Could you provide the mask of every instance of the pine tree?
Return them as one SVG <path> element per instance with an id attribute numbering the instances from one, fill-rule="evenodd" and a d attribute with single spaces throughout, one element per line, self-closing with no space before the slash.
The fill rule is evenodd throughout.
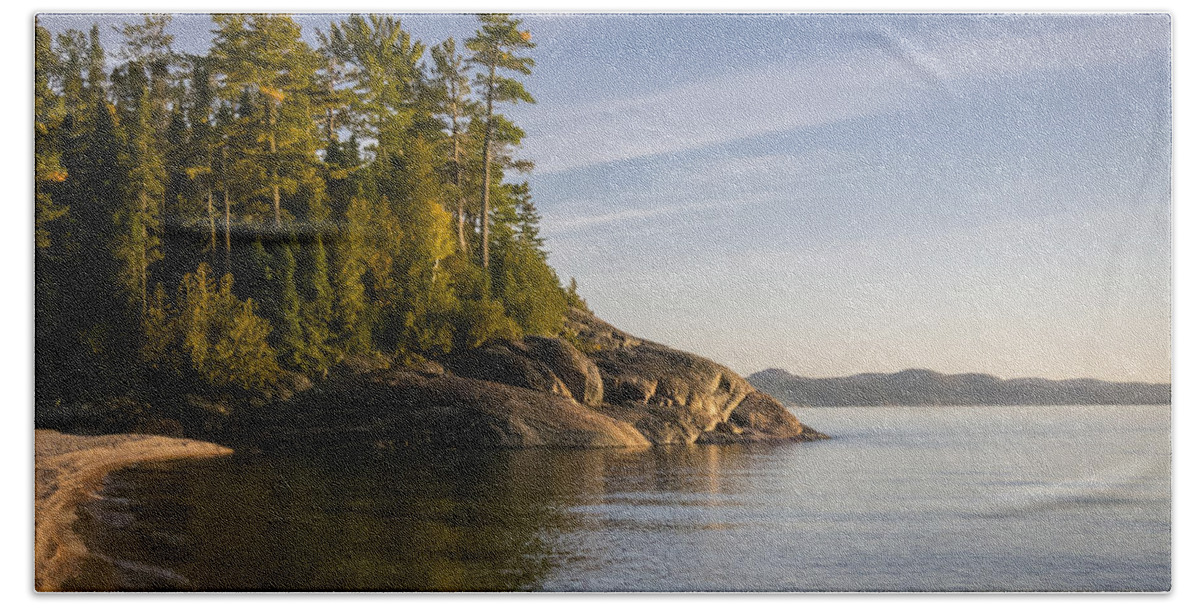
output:
<path id="1" fill-rule="evenodd" d="M 421 76 L 417 64 L 424 51 L 424 45 L 411 40 L 410 35 L 401 28 L 400 21 L 391 17 L 352 15 L 340 23 L 331 23 L 329 33 L 318 32 L 323 51 L 347 66 L 346 76 L 353 92 L 349 109 L 349 127 L 364 140 L 375 141 L 372 149 L 377 157 L 385 157 L 397 150 L 416 113 L 414 106 L 416 86 Z"/>
<path id="2" fill-rule="evenodd" d="M 59 144 L 60 131 L 63 118 L 62 100 L 51 88 L 51 78 L 57 70 L 57 57 L 53 51 L 50 33 L 38 25 L 35 29 L 35 102 L 34 126 L 35 144 L 35 245 L 39 250 L 50 247 L 52 243 L 50 229 L 52 223 L 68 214 L 68 207 L 55 203 L 51 191 L 55 185 L 67 180 L 67 173 L 61 164 L 61 152 Z"/>
<path id="3" fill-rule="evenodd" d="M 371 218 L 370 208 L 364 198 L 356 196 L 351 198 L 346 211 L 344 225 L 335 249 L 336 272 L 336 302 L 335 313 L 340 345 L 345 352 L 353 354 L 366 354 L 372 347 L 371 330 L 370 299 L 367 294 L 364 279 L 367 272 L 368 244 L 367 232 L 370 228 Z"/>
<path id="4" fill-rule="evenodd" d="M 479 14 L 481 28 L 466 43 L 467 48 L 473 53 L 469 60 L 484 71 L 475 79 L 484 97 L 484 133 L 482 147 L 483 169 L 480 215 L 482 234 L 481 266 L 486 270 L 489 264 L 489 245 L 490 201 L 492 182 L 493 143 L 497 129 L 496 103 L 534 102 L 533 98 L 518 80 L 504 76 L 497 71 L 504 70 L 528 75 L 535 61 L 531 58 L 516 56 L 520 51 L 534 48 L 529 32 L 519 30 L 520 21 L 506 14 Z"/>
<path id="5" fill-rule="evenodd" d="M 214 123 L 213 110 L 214 99 L 210 66 L 206 58 L 193 56 L 188 59 L 192 66 L 190 94 L 185 105 L 186 121 L 191 127 L 191 135 L 188 145 L 187 153 L 183 155 L 182 169 L 200 200 L 204 210 L 204 221 L 209 232 L 206 251 L 214 256 L 218 248 L 217 239 L 218 212 L 215 202 L 215 193 L 218 189 L 216 175 L 217 159 L 221 146 L 220 134 Z"/>
<path id="6" fill-rule="evenodd" d="M 145 70 L 148 80 L 149 122 L 154 129 L 160 132 L 166 129 L 169 123 L 171 114 L 170 109 L 171 102 L 170 85 L 171 71 L 177 58 L 171 47 L 175 38 L 166 31 L 172 20 L 171 14 L 146 14 L 141 23 L 126 24 L 117 29 L 123 36 L 121 58 L 128 62 L 138 64 Z M 99 45 L 98 41 L 94 41 L 94 45 Z"/>
<path id="7" fill-rule="evenodd" d="M 148 301 L 151 265 L 162 258 L 162 214 L 164 194 L 165 170 L 153 123 L 154 106 L 151 96 L 150 84 L 141 63 L 132 60 L 114 74 L 114 90 L 118 98 L 118 111 L 122 116 L 126 143 L 123 165 L 129 169 L 122 198 L 123 203 L 115 217 L 117 225 L 115 254 L 121 261 L 122 267 L 120 280 L 134 309 L 144 315 Z"/>
<path id="8" fill-rule="evenodd" d="M 340 229 L 337 240 L 332 244 L 334 275 L 334 333 L 341 351 L 352 354 L 367 354 L 372 348 L 370 302 L 364 282 L 367 273 L 368 235 L 372 221 L 370 206 L 363 195 L 363 174 L 360 170 L 357 138 L 353 134 L 347 142 L 329 141 L 326 156 L 329 198 L 334 216 L 340 218 Z"/>
<path id="9" fill-rule="evenodd" d="M 496 291 L 507 313 L 525 333 L 539 335 L 557 335 L 562 329 L 568 303 L 557 276 L 548 264 L 538 226 L 540 219 L 532 201 L 527 183 L 517 184 L 505 184 L 499 191 L 497 199 L 496 229 L 494 240 L 497 262 L 491 270 Z"/>
<path id="10" fill-rule="evenodd" d="M 317 235 L 308 248 L 311 259 L 310 271 L 307 282 L 311 290 L 311 298 L 304 304 L 302 320 L 308 350 L 312 359 L 309 365 L 309 370 L 327 374 L 329 367 L 338 360 L 339 354 L 335 348 L 332 327 L 334 320 L 334 294 L 330 278 L 327 253 L 321 236 Z"/>
<path id="11" fill-rule="evenodd" d="M 88 67 L 88 54 L 95 55 L 95 47 L 89 47 L 87 38 L 82 31 L 71 29 L 58 35 L 56 39 L 56 48 L 57 60 L 53 64 L 56 70 L 55 77 L 61 91 L 66 112 L 74 116 L 76 121 L 81 121 L 95 101 L 94 95 L 91 99 L 85 93 L 85 81 L 84 74 Z M 104 75 L 91 69 L 90 74 L 97 78 Z"/>
<path id="12" fill-rule="evenodd" d="M 248 170 L 253 181 L 261 185 L 254 190 L 268 194 L 274 225 L 280 229 L 284 219 L 282 199 L 284 194 L 293 194 L 306 179 L 311 179 L 316 151 L 319 145 L 310 99 L 319 57 L 300 38 L 300 28 L 290 17 L 277 15 L 214 15 L 218 27 L 211 55 L 217 72 L 221 74 L 224 84 L 219 94 L 228 103 L 237 103 L 239 119 L 231 127 L 230 140 L 238 142 L 238 158 L 233 161 L 238 173 Z M 253 178 L 260 174 L 264 176 L 260 181 Z"/>
<path id="13" fill-rule="evenodd" d="M 465 66 L 465 59 L 457 50 L 455 40 L 451 38 L 430 50 L 434 62 L 433 77 L 438 86 L 440 112 L 446 116 L 449 123 L 451 152 L 450 159 L 453 186 L 452 197 L 456 204 L 456 220 L 459 251 L 466 256 L 468 250 L 465 229 L 467 220 L 465 178 L 465 161 L 463 147 L 464 126 L 462 120 L 478 112 L 478 105 L 470 99 L 470 79 Z"/>
<path id="14" fill-rule="evenodd" d="M 418 134 L 407 141 L 395 174 L 401 178 L 395 193 L 398 220 L 406 229 L 400 242 L 397 265 L 405 287 L 400 309 L 404 328 L 401 340 L 405 348 L 423 354 L 442 354 L 452 347 L 452 331 L 449 325 L 451 313 L 456 305 L 445 271 L 440 267 L 443 261 L 454 252 L 452 218 L 440 203 L 442 192 L 435 170 L 434 147 Z"/>
<path id="15" fill-rule="evenodd" d="M 317 359 L 309 349 L 302 317 L 302 304 L 297 285 L 297 265 L 294 242 L 280 246 L 279 272 L 275 275 L 278 282 L 274 289 L 279 295 L 279 302 L 277 323 L 280 333 L 280 346 L 284 360 L 288 366 L 305 371 L 312 369 Z"/>

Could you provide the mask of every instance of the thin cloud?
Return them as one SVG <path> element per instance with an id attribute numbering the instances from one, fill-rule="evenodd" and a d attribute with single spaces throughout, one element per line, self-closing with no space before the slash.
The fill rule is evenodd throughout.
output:
<path id="1" fill-rule="evenodd" d="M 933 39 L 908 37 L 881 26 L 883 46 L 846 52 L 837 56 L 798 64 L 774 65 L 751 72 L 719 76 L 648 95 L 568 107 L 547 108 L 526 141 L 525 151 L 539 159 L 538 174 L 548 174 L 589 166 L 677 152 L 763 134 L 893 112 L 920 101 L 936 89 L 954 96 L 973 78 L 1013 77 L 1025 73 L 1132 61 L 1162 49 L 1162 35 L 1147 35 L 1146 28 L 1169 27 L 1165 19 L 1152 21 L 1125 19 L 1064 28 L 1050 27 L 1020 33 L 1009 27 L 998 27 L 989 38 L 947 36 Z"/>

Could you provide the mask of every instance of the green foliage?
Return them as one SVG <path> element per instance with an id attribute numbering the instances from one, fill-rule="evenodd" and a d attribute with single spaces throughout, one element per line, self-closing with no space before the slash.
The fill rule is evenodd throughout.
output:
<path id="1" fill-rule="evenodd" d="M 311 298 L 303 304 L 302 323 L 308 350 L 316 355 L 308 363 L 307 370 L 311 372 L 319 372 L 323 375 L 327 374 L 329 367 L 336 362 L 337 354 L 333 346 L 333 333 L 331 329 L 334 318 L 333 308 L 334 302 L 334 295 L 329 275 L 327 254 L 322 239 L 319 235 L 307 250 L 311 257 L 311 264 L 307 282 L 310 287 Z"/>
<path id="2" fill-rule="evenodd" d="M 320 59 L 300 38 L 300 27 L 289 16 L 227 14 L 213 16 L 217 29 L 211 54 L 214 70 L 225 83 L 218 93 L 222 100 L 237 107 L 237 117 L 224 127 L 233 169 L 228 174 L 239 183 L 230 186 L 240 192 L 240 198 L 254 198 L 260 205 L 252 210 L 273 218 L 274 224 L 279 227 L 285 218 L 282 197 L 293 195 L 305 188 L 312 188 L 312 181 L 316 179 L 315 154 L 320 145 L 310 97 Z"/>
<path id="3" fill-rule="evenodd" d="M 281 247 L 278 275 L 274 291 L 280 294 L 279 306 L 276 321 L 280 331 L 280 348 L 286 365 L 303 370 L 318 367 L 323 363 L 319 352 L 308 344 L 304 324 L 301 315 L 301 302 L 297 285 L 297 264 L 293 244 L 286 244 Z"/>
<path id="4" fill-rule="evenodd" d="M 349 66 L 348 78 L 353 92 L 349 105 L 350 123 L 357 135 L 376 142 L 373 147 L 376 155 L 385 157 L 396 150 L 403 135 L 415 117 L 414 96 L 421 76 L 417 65 L 425 49 L 423 43 L 411 41 L 409 34 L 402 29 L 399 20 L 388 16 L 371 15 L 366 17 L 355 14 L 339 23 L 331 23 L 329 33 L 319 32 L 322 50 Z"/>
<path id="5" fill-rule="evenodd" d="M 172 310 L 165 305 L 161 288 L 156 289 L 155 302 L 149 309 L 155 312 L 146 316 L 162 324 L 152 335 L 145 354 L 153 361 L 171 361 L 164 355 L 173 349 L 163 346 L 171 343 L 199 377 L 213 387 L 265 391 L 274 384 L 281 372 L 274 351 L 266 341 L 271 331 L 269 323 L 257 315 L 252 300 L 239 300 L 233 293 L 233 277 L 227 273 L 217 285 L 207 264 L 201 263 L 194 272 L 185 275 L 179 287 L 176 305 Z"/>
<path id="6" fill-rule="evenodd" d="M 367 272 L 368 244 L 368 231 L 371 223 L 370 208 L 362 197 L 352 197 L 345 214 L 344 227 L 334 248 L 335 272 L 335 324 L 338 341 L 345 352 L 351 354 L 366 354 L 371 348 L 371 329 L 369 305 L 364 278 Z"/>
<path id="7" fill-rule="evenodd" d="M 493 339 L 515 340 L 521 336 L 520 328 L 505 313 L 503 304 L 493 299 L 463 301 L 459 316 L 458 324 L 459 330 L 456 336 L 456 346 L 460 349 L 476 348 Z"/>
<path id="8" fill-rule="evenodd" d="M 465 43 L 472 54 L 468 61 L 480 67 L 482 71 L 475 79 L 483 93 L 485 110 L 483 115 L 482 166 L 480 218 L 481 226 L 481 266 L 485 269 L 489 267 L 491 239 L 489 235 L 491 214 L 490 199 L 494 180 L 500 173 L 493 174 L 493 147 L 495 142 L 517 143 L 522 133 L 493 111 L 496 103 L 534 102 L 533 98 L 518 80 L 504 75 L 497 70 L 505 70 L 527 75 L 534 64 L 533 58 L 519 57 L 517 53 L 534 47 L 529 32 L 519 30 L 520 21 L 505 14 L 479 14 L 481 28 Z"/>
<path id="9" fill-rule="evenodd" d="M 506 14 L 480 14 L 480 27 L 473 37 L 467 40 L 466 45 L 472 54 L 469 60 L 486 71 L 478 76 L 477 84 L 486 89 L 488 97 L 495 102 L 509 102 L 522 101 L 533 103 L 533 99 L 520 82 L 513 79 L 497 75 L 494 70 L 501 69 L 528 75 L 535 64 L 533 58 L 517 56 L 521 52 L 536 47 L 527 31 L 520 30 L 521 21 Z"/>
<path id="10" fill-rule="evenodd" d="M 508 314 L 526 334 L 553 336 L 558 334 L 562 329 L 567 307 L 567 300 L 552 269 L 546 264 L 539 251 L 525 243 L 518 241 L 504 248 L 497 257 L 493 272 L 496 277 L 495 290 Z"/>
<path id="11" fill-rule="evenodd" d="M 172 317 L 171 304 L 161 283 L 157 283 L 148 303 L 146 312 L 142 318 L 144 337 L 141 351 L 142 359 L 153 369 L 169 369 L 178 368 L 179 364 L 178 353 L 173 349 L 175 338 L 175 321 Z"/>
<path id="12" fill-rule="evenodd" d="M 150 84 L 140 63 L 130 62 L 115 74 L 114 85 L 119 103 L 117 111 L 122 116 L 126 141 L 122 166 L 127 167 L 128 178 L 124 180 L 123 204 L 115 214 L 116 232 L 115 256 L 121 261 L 120 281 L 133 307 L 145 313 L 151 266 L 162 258 L 162 212 L 164 204 L 164 183 L 166 178 L 163 159 L 156 141 L 157 132 L 153 123 L 154 101 L 151 94 Z"/>
<path id="13" fill-rule="evenodd" d="M 518 184 L 507 184 L 497 189 L 494 217 L 493 248 L 496 252 L 495 262 L 490 269 L 494 295 L 499 297 L 509 315 L 525 333 L 550 336 L 558 334 L 562 328 L 568 303 L 556 274 L 547 264 L 538 225 L 540 220 L 531 198 L 528 183 Z"/>
<path id="14" fill-rule="evenodd" d="M 588 306 L 586 300 L 577 292 L 578 286 L 575 277 L 571 277 L 565 294 L 568 307 L 581 310 L 588 312 L 592 312 Z"/>
<path id="15" fill-rule="evenodd" d="M 561 333 L 566 307 L 585 305 L 573 289 L 564 291 L 550 266 L 528 185 L 506 182 L 505 171 L 527 171 L 533 164 L 512 157 L 525 131 L 497 111 L 497 104 L 534 101 L 517 78 L 532 72 L 531 35 L 508 15 L 481 15 L 479 30 L 459 48 L 453 39 L 431 46 L 432 67 L 420 63 L 427 45 L 410 37 L 396 18 L 353 15 L 330 25 L 316 52 L 302 40 L 299 26 L 287 15 L 214 15 L 214 42 L 206 55 L 175 54 L 167 15 L 150 15 L 121 29 L 120 64 L 111 69 L 97 29 L 63 32 L 55 40 L 45 28 L 35 27 L 35 209 L 38 396 L 67 394 L 61 379 L 76 373 L 82 393 L 124 394 L 142 381 L 126 367 L 136 361 L 157 382 L 192 379 L 218 389 L 265 390 L 287 369 L 318 376 L 347 355 L 394 354 L 415 362 L 498 339 Z"/>
<path id="16" fill-rule="evenodd" d="M 435 172 L 433 147 L 421 136 L 408 138 L 397 164 L 396 203 L 397 218 L 406 229 L 397 245 L 396 268 L 405 287 L 395 310 L 403 327 L 400 338 L 402 348 L 425 354 L 442 354 L 451 348 L 453 331 L 450 324 L 458 302 L 451 290 L 449 278 L 441 267 L 443 261 L 455 251 L 451 216 L 439 202 L 442 191 Z"/>
<path id="17" fill-rule="evenodd" d="M 35 28 L 35 103 L 34 124 L 35 146 L 35 242 L 38 249 L 49 248 L 52 242 L 50 230 L 52 222 L 66 216 L 69 207 L 56 204 L 50 191 L 55 185 L 66 180 L 68 174 L 61 164 L 61 152 L 58 140 L 63 116 L 61 100 L 50 87 L 51 75 L 56 71 L 57 58 L 53 51 L 50 33 L 40 26 Z"/>

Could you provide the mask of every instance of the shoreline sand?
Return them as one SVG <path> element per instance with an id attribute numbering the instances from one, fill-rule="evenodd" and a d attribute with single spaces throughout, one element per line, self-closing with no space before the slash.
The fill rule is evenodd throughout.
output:
<path id="1" fill-rule="evenodd" d="M 98 489 L 105 476 L 112 471 L 141 462 L 213 457 L 231 454 L 232 449 L 203 441 L 134 434 L 91 436 L 70 435 L 48 430 L 35 430 L 35 590 L 40 591 L 62 590 L 62 585 L 80 573 L 79 564 L 87 554 L 87 548 L 72 529 L 78 507 Z"/>

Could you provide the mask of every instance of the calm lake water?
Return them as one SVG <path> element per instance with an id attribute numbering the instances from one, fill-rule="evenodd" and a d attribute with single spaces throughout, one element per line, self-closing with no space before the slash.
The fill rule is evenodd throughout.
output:
<path id="1" fill-rule="evenodd" d="M 145 465 L 110 475 L 100 499 L 85 508 L 79 528 L 108 572 L 100 587 L 218 590 L 547 590 L 762 591 L 1167 590 L 1170 586 L 1170 409 L 1166 406 L 1035 406 L 795 409 L 802 421 L 835 437 L 831 441 L 767 446 L 694 446 L 631 452 L 610 450 L 529 450 L 425 453 L 365 451 L 286 458 L 246 454 L 205 462 Z"/>

